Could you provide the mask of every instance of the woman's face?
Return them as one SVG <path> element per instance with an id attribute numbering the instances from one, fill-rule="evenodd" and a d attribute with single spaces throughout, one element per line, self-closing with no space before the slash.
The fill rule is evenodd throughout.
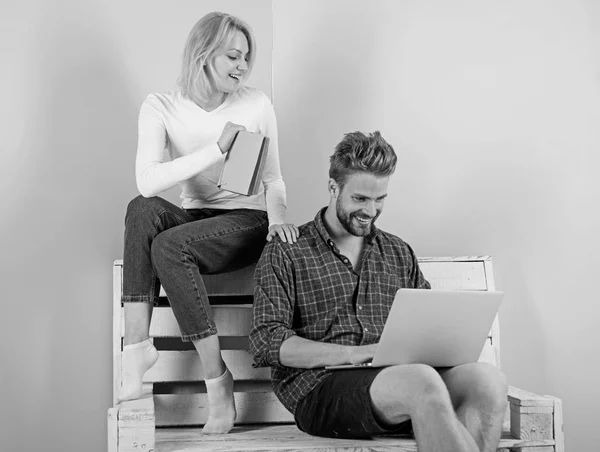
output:
<path id="1" fill-rule="evenodd" d="M 222 50 L 215 54 L 213 61 L 213 81 L 218 93 L 233 93 L 241 86 L 241 82 L 248 69 L 249 48 L 247 40 L 244 34 L 237 30 L 236 32 Z"/>

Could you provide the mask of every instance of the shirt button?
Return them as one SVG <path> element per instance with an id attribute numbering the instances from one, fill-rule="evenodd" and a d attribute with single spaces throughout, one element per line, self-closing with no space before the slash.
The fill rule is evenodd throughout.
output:
<path id="1" fill-rule="evenodd" d="M 368 329 L 366 328 L 363 329 L 365 330 L 363 331 L 368 332 Z"/>
<path id="2" fill-rule="evenodd" d="M 348 259 L 344 259 L 343 262 L 347 264 L 349 262 Z"/>
<path id="3" fill-rule="evenodd" d="M 363 307 L 359 305 L 358 308 L 360 310 L 364 309 L 363 308 Z"/>

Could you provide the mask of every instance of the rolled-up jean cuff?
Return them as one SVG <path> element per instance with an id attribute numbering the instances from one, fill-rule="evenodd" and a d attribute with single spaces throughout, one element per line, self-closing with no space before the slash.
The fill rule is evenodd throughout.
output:
<path id="1" fill-rule="evenodd" d="M 122 303 L 153 303 L 154 307 L 159 306 L 159 298 L 145 295 L 124 295 L 120 298 Z"/>
<path id="2" fill-rule="evenodd" d="M 206 338 L 218 334 L 216 327 L 210 327 L 209 329 L 200 333 L 190 334 L 185 334 L 187 335 L 182 334 L 181 339 L 184 342 L 188 342 Z"/>

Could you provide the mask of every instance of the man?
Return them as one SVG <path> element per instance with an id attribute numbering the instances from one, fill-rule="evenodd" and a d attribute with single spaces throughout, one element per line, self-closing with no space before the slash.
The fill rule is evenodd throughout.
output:
<path id="1" fill-rule="evenodd" d="M 273 240 L 265 248 L 255 273 L 255 296 L 250 346 L 256 366 L 273 366 L 273 390 L 286 408 L 292 412 L 300 429 L 312 435 L 345 438 L 364 438 L 389 432 L 413 431 L 420 451 L 496 451 L 506 404 L 506 382 L 502 373 L 491 365 L 476 363 L 441 369 L 419 364 L 348 370 L 326 371 L 323 366 L 365 362 L 372 359 L 397 288 L 431 288 L 420 271 L 414 251 L 400 238 L 376 228 L 374 223 L 383 210 L 389 179 L 395 169 L 397 158 L 392 147 L 376 132 L 369 135 L 356 132 L 345 135 L 330 158 L 329 205 L 318 213 L 313 221 L 302 226 L 297 244 Z"/>

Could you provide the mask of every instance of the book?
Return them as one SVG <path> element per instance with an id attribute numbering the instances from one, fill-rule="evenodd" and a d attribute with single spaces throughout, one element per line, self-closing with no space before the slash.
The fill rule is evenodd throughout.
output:
<path id="1" fill-rule="evenodd" d="M 222 170 L 217 186 L 222 189 L 235 193 L 249 196 L 258 194 L 262 180 L 262 176 L 269 143 L 269 138 L 263 134 L 244 131 L 240 131 L 236 135 L 224 162 Z"/>

